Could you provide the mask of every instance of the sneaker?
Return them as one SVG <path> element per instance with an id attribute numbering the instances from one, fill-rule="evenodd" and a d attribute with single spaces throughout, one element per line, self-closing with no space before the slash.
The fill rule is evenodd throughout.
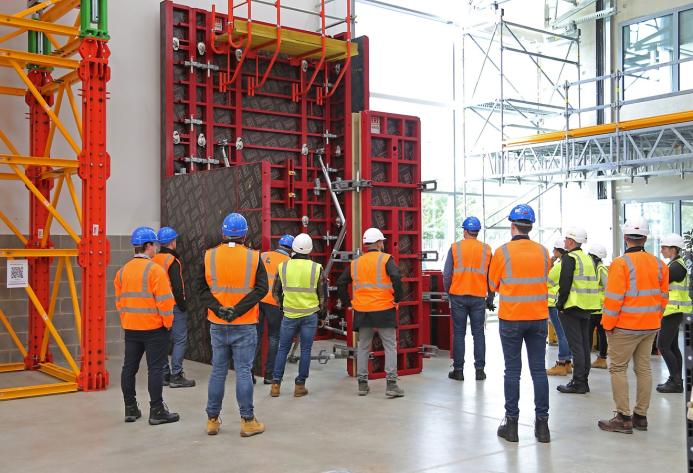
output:
<path id="1" fill-rule="evenodd" d="M 464 377 L 463 372 L 462 370 L 453 370 L 449 372 L 448 377 L 450 379 L 456 380 L 459 381 L 464 381 Z"/>
<path id="2" fill-rule="evenodd" d="M 548 425 L 548 418 L 544 417 L 543 418 L 537 417 L 535 420 L 535 436 L 540 443 L 550 443 L 550 431 Z"/>
<path id="3" fill-rule="evenodd" d="M 568 376 L 568 370 L 566 362 L 557 361 L 555 365 L 547 370 L 547 376 Z"/>
<path id="4" fill-rule="evenodd" d="M 129 423 L 130 422 L 134 422 L 141 417 L 141 411 L 136 403 L 135 405 L 125 406 L 125 414 L 124 421 Z"/>
<path id="5" fill-rule="evenodd" d="M 497 431 L 497 435 L 502 438 L 509 442 L 519 442 L 518 431 L 518 417 L 513 417 L 505 416 L 502 422 Z"/>
<path id="6" fill-rule="evenodd" d="M 647 417 L 645 416 L 640 415 L 634 412 L 632 417 L 632 421 L 633 427 L 637 430 L 643 431 L 647 431 L 648 429 L 648 424 Z"/>
<path id="7" fill-rule="evenodd" d="M 370 391 L 370 389 L 367 381 L 363 381 L 359 380 L 358 383 L 358 395 L 361 396 L 367 396 Z"/>
<path id="8" fill-rule="evenodd" d="M 599 369 L 608 369 L 607 358 L 597 357 L 593 363 L 591 365 L 592 368 Z"/>
<path id="9" fill-rule="evenodd" d="M 385 395 L 389 398 L 395 398 L 404 396 L 404 392 L 397 384 L 397 380 L 387 380 L 386 389 Z"/>
<path id="10" fill-rule="evenodd" d="M 606 420 L 602 420 L 598 421 L 598 425 L 600 429 L 605 431 L 629 434 L 633 434 L 633 424 L 632 420 L 630 416 L 625 416 L 620 413 L 616 413 L 616 415 L 612 419 Z"/>
<path id="11" fill-rule="evenodd" d="M 218 416 L 216 417 L 212 417 L 208 418 L 207 422 L 206 431 L 208 435 L 216 435 L 219 433 L 220 429 L 221 421 L 219 417 Z"/>
<path id="12" fill-rule="evenodd" d="M 162 404 L 161 406 L 156 408 L 150 409 L 149 424 L 152 425 L 158 425 L 177 422 L 180 418 L 179 414 L 169 412 L 166 404 Z"/>
<path id="13" fill-rule="evenodd" d="M 280 384 L 279 382 L 275 382 L 273 381 L 271 385 L 271 389 L 270 394 L 271 397 L 279 397 L 280 393 Z"/>
<path id="14" fill-rule="evenodd" d="M 241 428 L 240 433 L 241 437 L 248 437 L 260 434 L 264 432 L 265 428 L 264 424 L 260 422 L 254 417 L 250 419 L 241 418 Z"/>
<path id="15" fill-rule="evenodd" d="M 186 379 L 182 371 L 175 375 L 171 375 L 169 385 L 172 388 L 183 388 L 194 387 L 197 383 L 193 380 Z"/>
<path id="16" fill-rule="evenodd" d="M 303 384 L 295 383 L 294 396 L 295 397 L 302 397 L 307 395 L 308 394 L 308 390 L 306 389 L 305 384 Z"/>
<path id="17" fill-rule="evenodd" d="M 486 379 L 486 375 L 484 369 L 482 368 L 480 369 L 476 369 L 476 374 L 475 376 L 476 380 L 484 380 Z"/>

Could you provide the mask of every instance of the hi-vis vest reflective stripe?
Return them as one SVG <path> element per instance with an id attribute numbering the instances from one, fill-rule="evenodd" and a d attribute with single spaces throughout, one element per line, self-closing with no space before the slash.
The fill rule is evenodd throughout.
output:
<path id="1" fill-rule="evenodd" d="M 689 291 L 689 275 L 683 258 L 679 257 L 669 263 L 670 268 L 674 262 L 679 263 L 686 271 L 686 275 L 683 281 L 669 283 L 669 300 L 663 315 L 665 316 L 677 313 L 689 314 L 692 310 L 693 306 Z"/>
<path id="2" fill-rule="evenodd" d="M 278 306 L 278 302 L 274 298 L 272 291 L 277 274 L 277 269 L 280 264 L 290 259 L 289 255 L 276 250 L 262 253 L 261 258 L 265 266 L 268 278 L 268 283 L 269 289 L 267 294 L 261 301 L 261 302 L 276 306 Z"/>
<path id="3" fill-rule="evenodd" d="M 169 269 L 173 262 L 177 260 L 172 254 L 168 253 L 157 253 L 151 260 L 160 265 L 166 272 L 168 274 Z M 185 293 L 185 285 L 184 280 L 182 274 L 182 263 L 178 260 L 179 264 L 180 278 L 184 293 Z"/>
<path id="4" fill-rule="evenodd" d="M 149 259 L 141 258 L 133 258 L 119 270 L 114 281 L 116 306 L 120 314 L 121 324 L 124 329 L 133 330 L 155 330 L 163 326 L 168 327 L 172 326 L 174 302 L 167 276 L 161 268 Z"/>
<path id="5" fill-rule="evenodd" d="M 453 271 L 452 280 L 449 293 L 455 295 L 467 295 L 479 297 L 485 297 L 488 291 L 487 284 L 487 272 L 492 254 L 490 246 L 475 239 L 467 239 L 458 241 L 451 246 L 451 250 L 453 259 Z"/>
<path id="6" fill-rule="evenodd" d="M 353 283 L 353 292 L 352 307 L 356 310 L 362 312 L 370 312 L 390 309 L 395 307 L 393 284 L 386 270 L 386 265 L 391 255 L 378 251 L 371 251 L 362 255 L 351 263 L 351 276 Z"/>
<path id="7" fill-rule="evenodd" d="M 596 270 L 598 279 L 599 291 L 599 309 L 598 313 L 600 313 L 604 303 L 604 297 L 606 287 L 608 280 L 608 268 L 600 261 L 597 265 Z"/>
<path id="8" fill-rule="evenodd" d="M 578 249 L 567 254 L 575 260 L 575 269 L 573 275 L 573 280 L 568 298 L 565 304 L 565 308 L 575 307 L 587 310 L 599 310 L 601 306 L 599 302 L 599 283 L 594 263 L 591 257 L 583 251 Z"/>
<path id="9" fill-rule="evenodd" d="M 558 259 L 551 268 L 548 274 L 548 301 L 549 307 L 555 307 L 556 305 L 557 298 L 559 286 L 560 272 L 561 266 L 560 259 Z"/>
<path id="10" fill-rule="evenodd" d="M 234 306 L 248 294 L 255 287 L 255 278 L 260 256 L 258 252 L 239 244 L 222 244 L 205 252 L 205 275 L 207 283 L 213 296 L 224 306 Z M 240 325 L 257 323 L 259 314 L 258 304 L 230 323 Z M 213 311 L 208 310 L 208 320 L 213 323 L 220 324 L 229 324 L 229 322 L 219 318 Z"/>
<path id="11" fill-rule="evenodd" d="M 319 264 L 309 260 L 303 259 L 292 259 L 279 265 L 278 272 L 282 284 L 283 300 L 283 312 L 285 317 L 292 318 L 297 318 L 311 315 L 315 313 L 319 310 L 319 299 L 317 294 L 318 280 L 322 268 Z"/>

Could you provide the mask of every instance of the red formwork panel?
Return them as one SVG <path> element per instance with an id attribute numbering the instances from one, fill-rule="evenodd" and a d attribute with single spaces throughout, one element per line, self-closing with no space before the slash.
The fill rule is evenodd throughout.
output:
<path id="1" fill-rule="evenodd" d="M 400 302 L 397 310 L 398 332 L 398 375 L 418 374 L 422 369 L 425 319 L 422 304 L 422 260 L 421 197 L 421 130 L 419 117 L 372 111 L 363 111 L 360 118 L 360 140 L 361 144 L 359 169 L 362 179 L 371 181 L 371 186 L 362 188 L 360 198 L 361 228 L 377 227 L 382 230 L 386 238 L 385 251 L 393 256 L 403 276 L 404 300 Z M 384 377 L 384 353 L 380 340 L 376 336 L 369 366 L 369 377 L 374 378 Z M 348 343 L 355 343 L 350 332 L 347 337 Z M 350 374 L 353 374 L 353 363 L 349 363 Z"/>
<path id="2" fill-rule="evenodd" d="M 433 345 L 442 350 L 448 350 L 452 352 L 452 344 L 453 334 L 449 303 L 446 297 L 442 296 L 444 292 L 443 278 L 442 271 L 436 270 L 423 270 L 423 292 L 430 297 L 424 297 L 424 313 L 429 322 L 425 332 L 428 337 L 426 343 Z"/>

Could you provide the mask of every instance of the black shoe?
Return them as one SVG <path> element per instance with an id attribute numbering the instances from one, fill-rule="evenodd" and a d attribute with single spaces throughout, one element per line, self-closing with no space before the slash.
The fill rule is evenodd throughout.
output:
<path id="1" fill-rule="evenodd" d="M 682 380 L 677 380 L 670 378 L 666 383 L 657 386 L 656 390 L 661 393 L 683 393 L 683 384 Z"/>
<path id="2" fill-rule="evenodd" d="M 548 418 L 541 418 L 537 417 L 535 420 L 535 436 L 539 442 L 544 443 L 550 443 L 550 433 L 548 425 Z"/>
<path id="3" fill-rule="evenodd" d="M 164 373 L 163 386 L 165 386 L 165 387 L 170 385 L 171 374 L 170 373 L 166 373 L 165 375 Z"/>
<path id="4" fill-rule="evenodd" d="M 502 422 L 497 431 L 497 435 L 502 438 L 509 442 L 519 442 L 518 431 L 518 417 L 512 417 L 506 416 Z"/>
<path id="5" fill-rule="evenodd" d="M 193 380 L 186 379 L 182 371 L 176 375 L 172 375 L 170 379 L 170 384 L 169 384 L 171 388 L 183 388 L 194 387 L 197 383 Z"/>
<path id="6" fill-rule="evenodd" d="M 135 405 L 125 406 L 125 415 L 124 422 L 134 422 L 141 417 L 141 411 L 136 403 Z"/>
<path id="7" fill-rule="evenodd" d="M 484 380 L 486 379 L 486 375 L 483 368 L 479 369 L 476 369 L 476 380 Z"/>
<path id="8" fill-rule="evenodd" d="M 633 427 L 637 430 L 643 431 L 647 431 L 648 429 L 648 424 L 647 417 L 645 416 L 640 415 L 636 413 L 633 413 L 632 420 Z"/>
<path id="9" fill-rule="evenodd" d="M 152 425 L 157 425 L 177 422 L 180 418 L 179 414 L 169 412 L 167 407 L 164 403 L 161 406 L 156 408 L 150 409 L 149 424 Z"/>
<path id="10" fill-rule="evenodd" d="M 559 385 L 557 388 L 558 391 L 562 393 L 585 394 L 588 392 L 586 383 L 581 382 L 574 379 L 565 385 Z"/>
<path id="11" fill-rule="evenodd" d="M 459 381 L 464 381 L 464 377 L 463 372 L 462 370 L 454 370 L 449 372 L 448 377 L 450 379 L 456 380 Z"/>
<path id="12" fill-rule="evenodd" d="M 666 382 L 658 384 L 657 387 L 658 388 L 666 385 L 666 384 L 671 382 L 673 378 L 669 377 Z"/>

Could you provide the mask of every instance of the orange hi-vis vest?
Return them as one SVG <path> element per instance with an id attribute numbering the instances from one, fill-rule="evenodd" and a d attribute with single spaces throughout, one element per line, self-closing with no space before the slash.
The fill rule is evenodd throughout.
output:
<path id="1" fill-rule="evenodd" d="M 173 307 L 175 303 L 167 273 L 161 267 L 149 259 L 136 257 L 125 264 L 116 274 L 114 281 L 116 307 L 120 314 L 121 324 L 124 329 L 131 330 L 155 330 L 162 327 L 171 328 L 173 321 Z"/>
<path id="2" fill-rule="evenodd" d="M 257 268 L 260 257 L 259 253 L 240 244 L 232 243 L 225 243 L 206 251 L 204 261 L 206 281 L 212 294 L 222 306 L 234 306 L 246 296 L 254 287 Z M 213 311 L 208 309 L 208 321 L 217 324 L 233 324 L 240 325 L 258 323 L 259 309 L 256 305 L 232 322 L 228 322 L 218 317 Z"/>
<path id="3" fill-rule="evenodd" d="M 449 291 L 451 295 L 486 297 L 488 292 L 487 281 L 487 276 L 489 264 L 492 256 L 492 251 L 490 246 L 475 239 L 465 239 L 454 243 L 451 248 L 453 260 L 453 269 L 452 282 Z"/>
<path id="4" fill-rule="evenodd" d="M 509 242 L 500 247 L 492 257 L 489 273 L 489 285 L 492 290 L 499 293 L 499 302 L 498 315 L 500 319 L 515 321 L 530 320 L 540 320 L 548 318 L 548 274 L 550 263 L 548 251 L 541 245 L 528 239 L 517 239 Z"/>
<path id="5" fill-rule="evenodd" d="M 277 269 L 280 264 L 291 259 L 289 255 L 275 250 L 272 251 L 264 252 L 260 255 L 267 273 L 269 289 L 267 295 L 260 301 L 275 306 L 279 305 L 275 298 L 274 298 L 272 290 L 277 276 Z"/>
<path id="6" fill-rule="evenodd" d="M 609 269 L 604 301 L 602 323 L 605 330 L 611 330 L 615 328 L 634 332 L 658 330 L 661 325 L 662 314 L 668 303 L 669 287 L 669 268 L 654 256 L 643 251 L 629 252 L 621 257 L 614 259 Z"/>
<path id="7" fill-rule="evenodd" d="M 352 306 L 354 310 L 362 312 L 372 312 L 395 308 L 393 284 L 386 270 L 386 265 L 391 255 L 378 251 L 369 251 L 352 262 L 350 270 L 353 284 L 353 293 Z"/>
<path id="8" fill-rule="evenodd" d="M 184 280 L 182 274 L 182 262 L 173 255 L 169 253 L 157 253 L 151 260 L 160 265 L 165 271 L 166 271 L 167 275 L 170 268 L 174 261 L 178 260 L 181 283 L 183 284 L 183 290 L 185 293 L 185 287 Z"/>

